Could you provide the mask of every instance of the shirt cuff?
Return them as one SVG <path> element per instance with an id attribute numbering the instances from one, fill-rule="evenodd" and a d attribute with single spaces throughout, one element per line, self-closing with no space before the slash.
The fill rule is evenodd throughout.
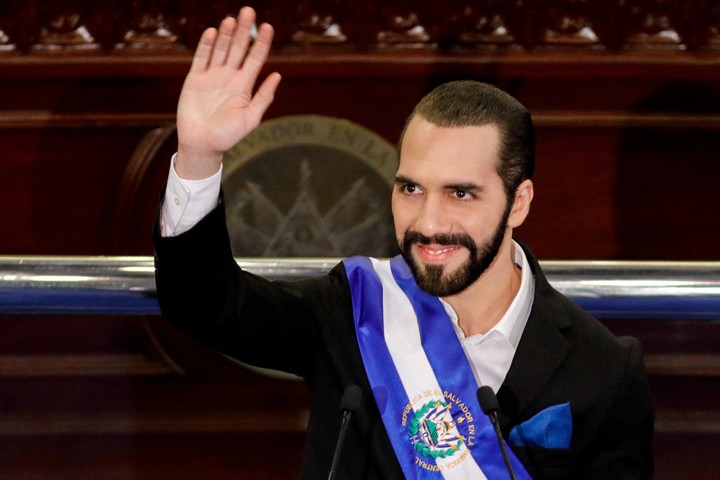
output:
<path id="1" fill-rule="evenodd" d="M 179 235 L 189 230 L 195 225 L 218 205 L 221 185 L 222 167 L 212 176 L 201 180 L 182 179 L 177 173 L 174 166 L 176 154 L 172 158 L 165 193 L 163 205 L 161 211 L 161 235 L 168 237 Z"/>

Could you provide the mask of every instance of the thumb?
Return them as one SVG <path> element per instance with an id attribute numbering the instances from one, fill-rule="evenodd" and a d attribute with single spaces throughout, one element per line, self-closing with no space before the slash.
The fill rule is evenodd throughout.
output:
<path id="1" fill-rule="evenodd" d="M 275 93 L 281 81 L 281 77 L 279 73 L 273 71 L 262 83 L 250 103 L 249 108 L 252 113 L 252 115 L 257 121 L 258 124 L 268 108 L 272 103 L 274 99 Z"/>

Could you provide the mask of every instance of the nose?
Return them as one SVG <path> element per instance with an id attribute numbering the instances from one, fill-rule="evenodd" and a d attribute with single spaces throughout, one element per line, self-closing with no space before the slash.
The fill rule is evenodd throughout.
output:
<path id="1" fill-rule="evenodd" d="M 424 198 L 415 222 L 414 229 L 425 236 L 430 237 L 440 233 L 446 234 L 450 233 L 450 219 L 443 203 L 443 199 L 438 196 L 433 195 L 429 195 Z"/>

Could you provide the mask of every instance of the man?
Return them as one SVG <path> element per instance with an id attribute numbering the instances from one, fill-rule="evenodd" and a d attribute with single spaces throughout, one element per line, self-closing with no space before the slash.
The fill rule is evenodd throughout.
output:
<path id="1" fill-rule="evenodd" d="M 616 339 L 603 326 L 549 286 L 530 251 L 512 239 L 512 231 L 526 219 L 533 198 L 534 134 L 529 114 L 515 99 L 491 86 L 471 81 L 444 84 L 420 101 L 405 127 L 391 206 L 401 255 L 388 262 L 354 256 L 338 265 L 325 277 L 289 283 L 273 283 L 239 270 L 230 250 L 219 183 L 223 153 L 257 126 L 281 79 L 273 72 L 252 96 L 252 89 L 269 50 L 273 32 L 267 23 L 260 26 L 251 47 L 250 31 L 256 15 L 247 7 L 238 15 L 203 33 L 178 105 L 178 153 L 174 159 L 155 238 L 158 293 L 163 314 L 176 325 L 220 351 L 251 364 L 290 372 L 305 377 L 313 395 L 302 478 L 326 478 L 341 424 L 340 399 L 349 386 L 360 387 L 362 401 L 351 422 L 337 470 L 341 479 L 449 478 L 509 478 L 493 428 L 475 400 L 477 387 L 487 385 L 497 392 L 501 432 L 509 447 L 509 461 L 517 478 L 568 479 L 643 479 L 652 477 L 651 445 L 653 418 L 640 348 L 635 339 Z"/>

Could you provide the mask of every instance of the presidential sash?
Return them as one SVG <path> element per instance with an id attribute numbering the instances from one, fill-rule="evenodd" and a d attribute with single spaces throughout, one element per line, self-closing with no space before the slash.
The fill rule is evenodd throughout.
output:
<path id="1" fill-rule="evenodd" d="M 384 424 L 406 479 L 504 479 L 509 478 L 494 430 L 487 416 L 482 413 L 476 399 L 477 383 L 450 320 L 440 300 L 420 290 L 404 260 L 400 256 L 386 262 L 361 256 L 343 260 L 350 286 L 357 338 L 366 371 Z M 531 479 L 512 451 L 507 448 L 517 479 Z"/>

